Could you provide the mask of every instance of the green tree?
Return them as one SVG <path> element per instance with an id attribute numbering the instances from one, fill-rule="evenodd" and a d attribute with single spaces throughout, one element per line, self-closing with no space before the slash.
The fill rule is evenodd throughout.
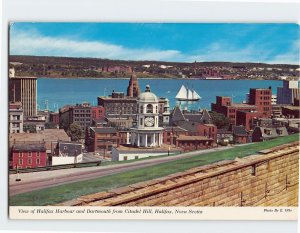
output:
<path id="1" fill-rule="evenodd" d="M 84 137 L 83 133 L 83 130 L 82 130 L 80 125 L 77 123 L 72 123 L 69 127 L 67 131 L 68 136 L 70 137 L 72 141 L 77 141 Z"/>
<path id="2" fill-rule="evenodd" d="M 223 114 L 212 111 L 210 113 L 209 111 L 211 118 L 212 116 L 213 124 L 215 124 L 216 125 L 218 129 L 223 128 L 229 129 L 228 128 L 230 124 L 230 119 L 224 115 Z"/>

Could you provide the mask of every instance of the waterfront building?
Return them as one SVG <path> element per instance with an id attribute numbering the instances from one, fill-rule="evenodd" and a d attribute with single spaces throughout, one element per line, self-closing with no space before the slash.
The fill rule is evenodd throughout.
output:
<path id="1" fill-rule="evenodd" d="M 12 150 L 11 148 L 10 168 L 17 169 L 15 168 L 21 169 L 28 168 L 43 167 L 47 166 L 47 157 L 45 143 L 32 143 L 28 144 L 19 144 L 13 145 Z"/>
<path id="2" fill-rule="evenodd" d="M 12 77 L 10 78 L 9 79 L 9 101 L 12 102 L 21 102 L 22 104 L 24 116 L 36 116 L 37 114 L 37 79 L 33 77 Z"/>
<path id="3" fill-rule="evenodd" d="M 125 96 L 124 93 L 117 93 L 113 92 L 111 96 L 105 97 L 98 97 L 98 106 L 102 106 L 105 110 L 106 114 L 106 117 L 116 116 L 120 116 L 120 115 L 124 116 L 128 116 L 135 117 L 136 113 L 137 103 L 136 98 L 130 97 Z"/>
<path id="4" fill-rule="evenodd" d="M 17 102 L 13 103 L 9 103 L 9 133 L 23 133 L 23 111 L 21 102 Z"/>
<path id="5" fill-rule="evenodd" d="M 249 103 L 250 105 L 254 105 L 258 108 L 256 110 L 262 115 L 260 116 L 266 118 L 271 117 L 272 113 L 272 107 L 271 103 L 272 99 L 272 92 L 271 87 L 268 89 L 254 88 L 250 88 L 249 99 Z"/>
<path id="6" fill-rule="evenodd" d="M 299 100 L 300 90 L 298 82 L 299 81 L 293 81 L 283 80 L 283 87 L 278 87 L 277 90 L 277 104 L 294 104 L 294 102 L 295 98 Z"/>

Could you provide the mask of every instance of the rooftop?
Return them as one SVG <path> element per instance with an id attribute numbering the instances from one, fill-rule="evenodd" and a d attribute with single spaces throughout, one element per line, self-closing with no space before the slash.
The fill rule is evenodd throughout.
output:
<path id="1" fill-rule="evenodd" d="M 177 140 L 186 141 L 193 141 L 206 140 L 204 141 L 208 140 L 212 140 L 214 139 L 210 139 L 204 136 L 192 136 L 180 135 L 177 139 Z"/>
<path id="2" fill-rule="evenodd" d="M 45 129 L 45 130 L 38 133 L 11 133 L 9 137 L 9 141 L 11 142 L 16 141 L 30 142 L 31 141 L 56 141 L 61 140 L 66 141 L 70 141 L 70 139 L 69 137 L 63 129 Z"/>
<path id="3" fill-rule="evenodd" d="M 128 145 L 121 145 L 115 148 L 117 150 L 123 152 L 133 152 L 148 153 L 146 152 L 164 153 L 170 149 L 170 151 L 179 151 L 180 149 L 181 148 L 177 148 L 173 145 L 162 144 L 160 147 L 146 148 L 139 147 L 139 148 L 134 146 Z"/>
<path id="4" fill-rule="evenodd" d="M 113 127 L 105 127 L 101 128 L 91 127 L 91 131 L 92 130 L 97 133 L 117 133 L 117 130 Z"/>
<path id="5" fill-rule="evenodd" d="M 26 151 L 31 152 L 42 152 L 46 151 L 46 149 L 45 144 L 41 143 L 38 143 L 34 144 L 17 144 L 13 146 L 13 151 L 18 152 L 18 151 L 22 152 Z"/>
<path id="6" fill-rule="evenodd" d="M 242 103 L 233 103 L 228 107 L 243 108 L 251 108 L 255 109 L 258 108 L 254 105 L 251 105 Z"/>

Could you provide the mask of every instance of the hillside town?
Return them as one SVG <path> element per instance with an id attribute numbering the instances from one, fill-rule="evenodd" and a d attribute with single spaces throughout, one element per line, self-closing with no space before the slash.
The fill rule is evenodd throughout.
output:
<path id="1" fill-rule="evenodd" d="M 297 80 L 300 69 L 298 65 L 271 64 L 255 63 L 241 63 L 219 62 L 203 62 L 195 61 L 191 63 L 186 63 L 155 61 L 128 61 L 88 58 L 49 57 L 37 56 L 10 56 L 10 67 L 15 69 L 17 76 L 28 76 L 62 78 L 130 78 L 133 66 L 138 78 L 161 78 L 184 79 L 201 79 L 216 80 L 220 79 L 229 80 L 241 79 L 254 80 Z"/>
<path id="2" fill-rule="evenodd" d="M 67 164 L 77 164 L 96 161 L 114 161 L 137 160 L 147 157 L 174 155 L 197 150 L 204 150 L 221 147 L 228 147 L 236 145 L 264 141 L 297 133 L 299 132 L 300 113 L 298 80 L 282 80 L 282 87 L 277 88 L 277 95 L 273 94 L 271 87 L 259 88 L 250 88 L 244 102 L 236 104 L 230 96 L 215 96 L 216 102 L 211 104 L 211 109 L 197 109 L 189 110 L 183 109 L 178 105 L 171 107 L 168 99 L 163 96 L 156 96 L 156 86 L 140 86 L 136 73 L 131 68 L 127 71 L 131 74 L 126 93 L 115 90 L 108 96 L 95 96 L 98 105 L 91 105 L 91 103 L 79 103 L 75 105 L 67 105 L 54 112 L 47 110 L 37 110 L 37 77 L 16 77 L 14 69 L 10 69 L 9 86 L 9 155 L 10 169 L 22 169 L 53 166 Z M 219 77 L 221 71 L 213 70 L 205 70 L 200 73 L 211 77 Z M 193 75 L 198 76 L 198 69 Z M 111 72 L 110 68 L 106 67 L 107 71 Z M 237 76 L 239 72 L 234 72 Z"/>

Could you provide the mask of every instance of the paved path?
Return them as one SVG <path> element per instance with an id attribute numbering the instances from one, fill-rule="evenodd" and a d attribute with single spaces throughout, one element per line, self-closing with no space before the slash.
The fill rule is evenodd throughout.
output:
<path id="1" fill-rule="evenodd" d="M 35 190 L 37 190 L 64 184 L 96 178 L 119 173 L 123 172 L 151 166 L 167 162 L 195 156 L 196 155 L 205 154 L 209 152 L 225 150 L 232 148 L 233 147 L 219 147 L 210 149 L 185 153 L 179 155 L 148 159 L 134 162 L 120 164 L 95 167 L 79 168 L 61 169 L 63 170 L 46 171 L 27 173 L 20 174 L 21 181 L 17 182 L 16 179 L 16 174 L 11 174 L 9 177 L 9 194 L 10 196 Z"/>

